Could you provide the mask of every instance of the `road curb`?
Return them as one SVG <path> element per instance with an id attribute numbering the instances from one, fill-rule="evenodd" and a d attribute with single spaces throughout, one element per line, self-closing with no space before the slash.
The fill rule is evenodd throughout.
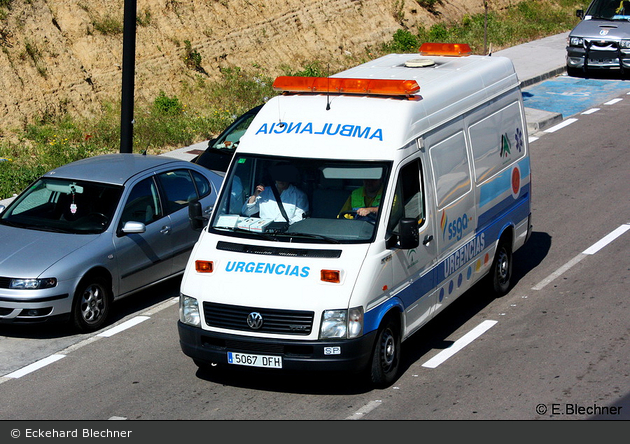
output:
<path id="1" fill-rule="evenodd" d="M 559 123 L 563 120 L 563 116 L 559 113 L 546 111 L 530 108 L 525 108 L 525 112 L 528 131 L 530 135 L 537 132 L 542 131 L 550 127 Z"/>

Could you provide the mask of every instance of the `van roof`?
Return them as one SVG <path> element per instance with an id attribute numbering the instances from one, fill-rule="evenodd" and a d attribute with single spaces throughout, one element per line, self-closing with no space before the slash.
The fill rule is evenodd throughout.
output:
<path id="1" fill-rule="evenodd" d="M 390 54 L 339 73 L 330 77 L 380 79 L 416 80 L 421 90 L 411 98 L 388 97 L 363 95 L 290 94 L 274 97 L 263 107 L 241 140 L 238 151 L 283 155 L 307 155 L 311 157 L 348 158 L 351 149 L 353 157 L 369 159 L 391 159 L 394 152 L 415 140 L 420 134 L 438 126 L 450 119 L 476 107 L 487 100 L 519 87 L 517 76 L 511 61 L 505 57 L 485 56 L 449 57 L 414 54 Z M 413 65 L 430 65 L 425 67 L 408 67 L 409 61 Z"/>

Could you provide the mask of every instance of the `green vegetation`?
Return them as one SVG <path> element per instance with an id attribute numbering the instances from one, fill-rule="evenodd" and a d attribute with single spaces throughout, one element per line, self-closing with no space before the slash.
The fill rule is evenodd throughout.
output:
<path id="1" fill-rule="evenodd" d="M 460 22 L 439 22 L 428 29 L 421 27 L 415 31 L 400 29 L 394 35 L 392 40 L 382 45 L 381 52 L 404 52 L 417 51 L 420 45 L 425 42 L 468 43 L 474 53 L 481 54 L 541 38 L 570 30 L 577 24 L 578 20 L 575 15 L 575 9 L 585 9 L 591 1 L 587 0 L 560 0 L 555 2 L 540 0 L 527 0 L 501 11 L 489 10 L 487 14 L 466 15 Z M 427 0 L 418 0 L 419 3 L 429 10 L 438 2 Z"/>
<path id="2" fill-rule="evenodd" d="M 134 110 L 134 152 L 160 153 L 210 138 L 220 132 L 240 114 L 265 101 L 275 94 L 271 87 L 272 80 L 260 67 L 223 69 L 219 81 L 210 81 L 201 68 L 201 55 L 194 49 L 189 41 L 185 41 L 184 61 L 194 76 L 189 82 L 184 82 L 176 95 L 170 96 L 163 91 L 150 103 L 136 103 Z M 17 136 L 18 142 L 8 141 L 8 137 L 0 138 L 0 199 L 5 198 L 22 189 L 42 173 L 63 164 L 85 157 L 111 152 L 118 152 L 120 143 L 120 104 L 105 103 L 98 117 L 87 119 L 74 118 L 67 114 L 42 116 L 36 124 L 29 125 Z M 443 22 L 426 29 L 400 29 L 379 48 L 371 48 L 363 60 L 349 59 L 347 64 L 351 65 L 392 52 L 416 52 L 422 42 L 467 42 L 475 53 L 484 53 L 484 46 L 493 51 L 542 37 L 570 30 L 577 22 L 574 10 L 588 6 L 586 0 L 527 0 L 504 10 L 466 16 L 460 23 Z M 285 75 L 324 76 L 331 74 L 327 62 L 315 61 L 297 67 L 282 67 Z M 121 24 L 109 16 L 93 24 L 102 34 L 113 34 L 122 32 Z M 418 5 L 429 10 L 439 4 L 439 0 L 418 0 Z M 32 46 L 25 51 L 37 64 L 38 54 Z M 10 0 L 0 0 L 0 6 L 10 6 Z M 146 13 L 142 20 L 149 22 L 151 18 Z"/>

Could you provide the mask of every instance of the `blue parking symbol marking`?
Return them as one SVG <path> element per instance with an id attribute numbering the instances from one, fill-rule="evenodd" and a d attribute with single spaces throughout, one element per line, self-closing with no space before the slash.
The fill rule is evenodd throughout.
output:
<path id="1" fill-rule="evenodd" d="M 565 76 L 561 76 L 554 79 L 545 81 L 539 84 L 524 88 L 522 88 L 524 107 L 559 113 L 565 118 L 574 115 L 601 104 L 630 90 L 630 82 L 612 80 L 580 78 Z"/>

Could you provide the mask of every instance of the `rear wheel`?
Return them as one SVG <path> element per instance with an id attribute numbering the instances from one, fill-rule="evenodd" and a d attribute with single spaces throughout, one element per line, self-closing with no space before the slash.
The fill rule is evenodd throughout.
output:
<path id="1" fill-rule="evenodd" d="M 84 332 L 89 332 L 101 329 L 109 314 L 111 303 L 111 293 L 107 280 L 100 276 L 92 275 L 84 278 L 80 283 L 75 293 L 72 314 L 72 320 L 75 327 Z"/>
<path id="2" fill-rule="evenodd" d="M 512 272 L 512 251 L 508 242 L 503 239 L 499 242 L 490 273 L 490 283 L 495 294 L 499 296 L 505 295 L 509 291 Z"/>
<path id="3" fill-rule="evenodd" d="M 374 348 L 370 369 L 370 375 L 372 383 L 378 387 L 386 387 L 392 384 L 396 380 L 400 364 L 400 351 L 401 347 L 400 330 L 399 325 L 392 316 L 388 316 L 383 322 L 378 332 Z"/>

